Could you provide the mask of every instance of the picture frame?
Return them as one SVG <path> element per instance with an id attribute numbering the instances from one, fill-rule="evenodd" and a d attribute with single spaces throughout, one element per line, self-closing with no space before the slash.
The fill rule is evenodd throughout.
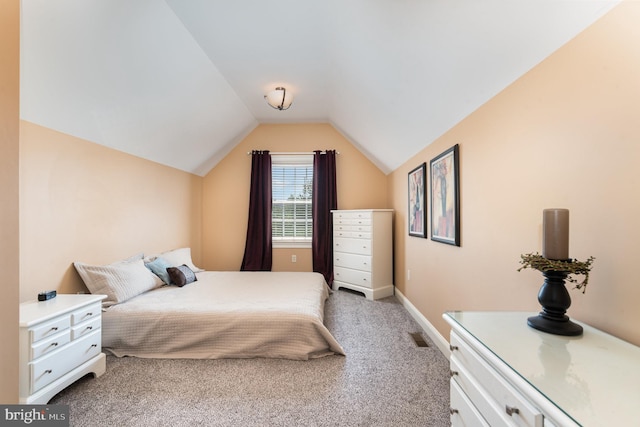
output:
<path id="1" fill-rule="evenodd" d="M 459 147 L 457 143 L 430 161 L 430 176 L 431 240 L 460 247 L 460 206 L 459 183 Z"/>
<path id="2" fill-rule="evenodd" d="M 408 231 L 410 236 L 413 236 L 426 238 L 426 187 L 426 161 L 408 173 Z"/>

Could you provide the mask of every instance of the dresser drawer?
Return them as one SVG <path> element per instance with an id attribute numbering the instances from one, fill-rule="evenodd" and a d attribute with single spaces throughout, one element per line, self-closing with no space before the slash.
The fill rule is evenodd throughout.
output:
<path id="1" fill-rule="evenodd" d="M 333 223 L 333 227 L 334 231 L 371 231 L 371 221 L 367 219 L 368 220 L 352 219 L 343 219 Z"/>
<path id="2" fill-rule="evenodd" d="M 340 267 L 334 267 L 334 278 L 339 281 L 353 284 L 364 287 L 370 288 L 372 287 L 371 278 L 371 273 L 369 272 L 356 270 Z"/>
<path id="3" fill-rule="evenodd" d="M 334 252 L 334 266 L 350 268 L 365 271 L 371 271 L 371 256 L 339 252 Z"/>
<path id="4" fill-rule="evenodd" d="M 371 220 L 373 213 L 369 211 L 361 211 L 363 212 L 357 211 L 337 211 L 333 213 L 334 221 L 345 220 Z"/>
<path id="5" fill-rule="evenodd" d="M 80 323 L 96 317 L 100 317 L 101 313 L 101 303 L 95 303 L 76 311 L 71 314 L 71 325 L 77 325 Z"/>
<path id="6" fill-rule="evenodd" d="M 87 321 L 75 326 L 71 327 L 71 339 L 75 340 L 83 336 L 88 334 L 101 328 L 101 316 L 96 316 L 98 317 L 94 317 Z"/>
<path id="7" fill-rule="evenodd" d="M 366 232 L 370 233 L 372 230 L 372 225 L 353 224 L 343 223 L 334 224 L 334 232 L 344 231 L 359 232 Z"/>
<path id="8" fill-rule="evenodd" d="M 70 317 L 67 315 L 65 315 L 48 322 L 43 323 L 34 327 L 29 330 L 30 334 L 30 340 L 32 344 L 42 339 L 50 337 L 70 327 Z"/>
<path id="9" fill-rule="evenodd" d="M 70 331 L 68 328 L 48 338 L 43 339 L 31 345 L 30 360 L 33 360 L 46 354 L 52 353 L 59 348 L 70 342 Z"/>
<path id="10" fill-rule="evenodd" d="M 469 398 L 473 403 L 475 407 L 487 422 L 492 426 L 515 426 L 519 424 L 513 422 L 509 415 L 505 413 L 504 408 L 498 406 L 498 402 L 494 400 L 489 392 L 484 389 L 482 385 L 478 383 L 476 378 L 464 368 L 464 366 L 459 362 L 453 353 L 450 360 L 450 367 L 452 375 L 452 379 Z"/>
<path id="11" fill-rule="evenodd" d="M 366 239 L 370 240 L 372 236 L 372 233 L 368 232 L 356 231 L 344 231 L 338 230 L 340 231 L 334 231 L 334 237 L 341 238 L 339 237 L 344 237 L 358 239 Z"/>
<path id="12" fill-rule="evenodd" d="M 30 363 L 30 394 L 34 393 L 100 353 L 101 351 L 101 334 L 97 331 L 91 334 L 71 342 L 48 355 L 42 357 L 34 362 Z"/>
<path id="13" fill-rule="evenodd" d="M 362 239 L 344 238 L 334 238 L 334 251 L 351 253 L 365 255 L 371 255 L 371 242 L 367 240 Z"/>
<path id="14" fill-rule="evenodd" d="M 477 384 L 481 384 L 487 394 L 484 400 L 499 412 L 501 420 L 506 420 L 505 425 L 535 427 L 543 427 L 543 414 L 535 408 L 495 370 L 491 368 L 487 362 L 467 345 L 456 333 L 452 331 L 451 335 L 452 355 L 451 359 L 455 366 L 460 366 L 468 372 L 472 372 Z"/>
<path id="15" fill-rule="evenodd" d="M 491 427 L 485 420 L 462 390 L 460 388 L 456 382 L 452 379 L 450 382 L 450 400 L 451 426 L 454 427 Z"/>

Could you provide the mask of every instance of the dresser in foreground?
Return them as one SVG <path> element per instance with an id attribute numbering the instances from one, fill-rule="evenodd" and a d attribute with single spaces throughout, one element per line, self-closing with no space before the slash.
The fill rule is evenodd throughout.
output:
<path id="1" fill-rule="evenodd" d="M 79 295 L 61 295 L 46 301 L 31 301 L 20 304 L 19 337 L 19 400 L 21 404 L 46 404 L 57 393 L 86 374 L 102 375 L 106 369 L 106 357 L 101 351 L 101 302 L 106 296 L 78 294 Z"/>
<path id="2" fill-rule="evenodd" d="M 462 312 L 446 312 L 443 317 L 451 326 L 450 346 L 451 352 L 450 360 L 451 374 L 450 389 L 452 426 L 529 426 L 533 427 L 588 426 L 625 426 L 640 425 L 638 413 L 640 400 L 640 348 L 580 322 L 584 329 L 583 335 L 575 337 L 559 336 L 535 330 L 527 325 L 527 318 L 536 313 L 514 312 Z"/>

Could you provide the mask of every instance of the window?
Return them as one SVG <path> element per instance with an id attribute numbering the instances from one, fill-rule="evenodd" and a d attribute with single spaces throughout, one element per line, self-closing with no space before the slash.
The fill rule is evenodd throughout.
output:
<path id="1" fill-rule="evenodd" d="M 313 155 L 272 155 L 272 238 L 274 247 L 310 247 L 312 235 L 312 191 L 313 169 Z"/>

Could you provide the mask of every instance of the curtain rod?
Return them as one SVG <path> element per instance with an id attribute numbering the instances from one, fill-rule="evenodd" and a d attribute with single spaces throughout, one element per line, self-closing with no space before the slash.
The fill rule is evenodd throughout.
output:
<path id="1" fill-rule="evenodd" d="M 270 152 L 270 154 L 275 155 L 312 155 L 316 152 Z M 247 155 L 251 155 L 252 153 L 254 151 L 265 151 L 267 150 L 253 150 L 253 151 L 249 151 L 248 150 Z M 326 153 L 326 150 L 318 150 L 322 153 Z M 339 155 L 340 153 L 336 151 L 336 155 Z"/>

